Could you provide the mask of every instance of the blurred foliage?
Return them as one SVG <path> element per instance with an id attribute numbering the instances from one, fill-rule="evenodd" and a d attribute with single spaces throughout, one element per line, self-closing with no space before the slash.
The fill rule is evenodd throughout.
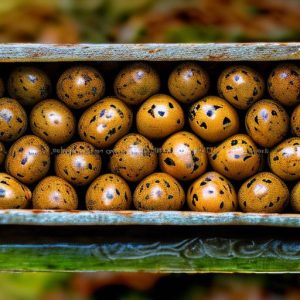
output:
<path id="1" fill-rule="evenodd" d="M 67 281 L 71 277 L 68 274 L 42 273 L 31 274 L 27 273 L 22 274 L 20 273 L 14 273 L 8 274 L 0 273 L 0 300 L 26 300 L 41 299 L 43 295 L 47 294 L 49 292 L 59 288 L 63 287 Z"/>
<path id="2" fill-rule="evenodd" d="M 0 42 L 38 42 L 61 43 L 91 42 L 95 43 L 112 42 L 121 42 L 125 43 L 138 42 L 192 42 L 261 41 L 300 41 L 300 0 L 1 0 L 0 5 Z"/>
<path id="3" fill-rule="evenodd" d="M 48 273 L 0 274 L 0 300 L 94 300 L 98 299 L 105 300 L 152 300 L 161 299 L 184 300 L 265 300 L 269 299 L 284 300 L 296 300 L 300 299 L 300 276 L 295 274 L 267 275 L 228 275 L 208 274 L 182 275 L 176 274 L 172 275 L 168 275 L 140 273 L 101 273 L 81 273 L 77 274 L 65 273 Z"/>

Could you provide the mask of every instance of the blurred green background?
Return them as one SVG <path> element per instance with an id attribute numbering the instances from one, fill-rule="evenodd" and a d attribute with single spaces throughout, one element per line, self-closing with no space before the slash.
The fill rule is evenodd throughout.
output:
<path id="1" fill-rule="evenodd" d="M 149 0 L 0 0 L 0 42 L 76 43 L 80 42 L 103 43 L 193 42 L 242 42 L 265 41 L 300 41 L 300 0 Z M 100 299 L 141 300 L 164 299 L 200 300 L 204 299 L 213 300 L 300 300 L 300 275 L 176 275 L 108 273 L 70 274 L 42 273 L 16 274 L 0 274 L 0 300 L 75 300 Z"/>
<path id="2" fill-rule="evenodd" d="M 300 41 L 300 0 L 126 0 L 0 0 L 0 42 L 25 42 L 68 43 L 87 42 L 98 43 L 111 42 L 130 43 L 155 42 L 240 42 L 263 41 Z"/>

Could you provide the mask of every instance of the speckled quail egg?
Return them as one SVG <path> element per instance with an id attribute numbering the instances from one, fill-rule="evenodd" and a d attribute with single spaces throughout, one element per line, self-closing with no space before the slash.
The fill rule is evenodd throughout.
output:
<path id="1" fill-rule="evenodd" d="M 293 135 L 300 137 L 300 105 L 298 105 L 294 110 L 291 117 L 291 127 Z"/>
<path id="2" fill-rule="evenodd" d="M 31 192 L 28 188 L 13 177 L 5 173 L 0 173 L 0 209 L 11 209 L 26 208 L 28 205 L 31 199 Z"/>
<path id="3" fill-rule="evenodd" d="M 176 101 L 171 97 L 167 95 L 162 94 L 158 94 L 151 97 L 141 105 L 137 113 L 136 118 L 136 123 L 138 132 L 148 138 L 157 139 L 163 138 L 182 129 L 185 123 L 184 114 L 183 110 L 177 101 Z"/>
<path id="4" fill-rule="evenodd" d="M 234 134 L 238 133 L 239 129 L 239 117 L 237 112 L 232 105 L 231 105 L 225 100 L 216 96 L 209 96 L 198 101 L 191 106 L 189 110 L 188 117 L 191 128 L 197 135 L 207 141 L 212 142 L 219 142 Z"/>
<path id="5" fill-rule="evenodd" d="M 136 209 L 141 210 L 179 210 L 183 207 L 185 200 L 185 194 L 183 189 L 177 180 L 168 174 L 164 173 L 153 173 L 141 181 L 137 186 L 134 192 L 133 199 L 134 205 Z"/>
<path id="6" fill-rule="evenodd" d="M 56 156 L 55 163 L 55 171 L 56 175 L 64 179 L 72 184 L 77 186 L 81 186 L 85 185 L 89 183 L 93 180 L 100 174 L 102 161 L 99 152 L 91 144 L 84 142 L 75 142 L 67 147 L 66 149 L 62 149 L 62 152 Z"/>
<path id="7" fill-rule="evenodd" d="M 105 91 L 105 83 L 103 78 L 101 74 L 93 67 L 85 65 L 77 65 L 69 68 L 61 74 L 59 78 L 57 83 L 56 90 L 58 97 L 69 107 L 75 109 L 79 109 L 84 108 L 94 103 L 100 99 L 104 95 Z"/>
<path id="8" fill-rule="evenodd" d="M 296 183 L 296 184 L 293 188 L 291 192 L 291 196 L 290 199 L 291 206 L 294 212 L 299 213 L 300 213 L 300 181 Z"/>
<path id="9" fill-rule="evenodd" d="M 127 134 L 131 127 L 132 123 L 132 111 L 120 100 L 114 97 L 108 97 L 98 102 L 86 110 L 81 117 L 79 121 L 78 128 L 79 134 L 82 140 L 86 141 L 99 148 L 106 148 L 110 146 L 126 134 Z"/>
<path id="10" fill-rule="evenodd" d="M 87 190 L 85 201 L 86 201 L 86 206 L 88 210 L 126 210 L 130 208 L 132 201 L 132 196 L 131 191 L 128 185 L 125 180 L 118 176 L 114 174 L 104 174 L 94 180 Z"/>
<path id="11" fill-rule="evenodd" d="M 231 179 L 238 180 L 242 180 L 255 174 L 259 170 L 261 163 L 261 158 L 258 150 L 255 144 L 252 139 L 248 136 L 244 134 L 237 134 L 227 139 L 218 146 L 213 149 L 209 155 L 210 164 L 215 171 Z"/>
<path id="12" fill-rule="evenodd" d="M 149 64 L 142 62 L 132 63 L 127 66 L 120 71 L 116 78 L 114 82 L 114 89 L 116 96 L 122 100 L 126 103 L 132 105 L 136 105 L 141 103 L 145 100 L 159 91 L 160 87 L 160 79 L 158 74 Z"/>
<path id="13" fill-rule="evenodd" d="M 219 77 L 217 85 L 220 97 L 224 98 L 228 101 L 234 106 L 239 109 L 246 109 L 250 107 L 254 102 L 262 98 L 264 92 L 265 86 L 263 77 L 259 73 L 253 69 L 247 66 L 239 65 L 235 65 L 227 68 L 223 71 Z"/>
<path id="14" fill-rule="evenodd" d="M 152 143 L 146 138 L 139 134 L 132 133 L 127 135 L 118 141 L 114 147 L 112 153 L 110 164 L 111 171 L 115 174 L 122 176 L 125 179 L 129 181 L 134 182 L 138 181 L 142 179 L 146 176 L 150 174 L 156 169 L 158 162 L 157 154 Z"/>
<path id="15" fill-rule="evenodd" d="M 204 173 L 207 167 L 208 161 L 206 149 L 202 143 L 194 134 L 185 131 L 181 131 L 170 136 L 163 144 L 161 148 L 161 152 L 159 157 L 160 167 L 162 171 L 171 175 L 179 180 L 190 180 L 195 178 L 199 176 Z"/>
<path id="16" fill-rule="evenodd" d="M 13 176 L 23 183 L 27 184 L 31 184 L 41 179 L 48 173 L 50 165 L 50 150 L 47 144 L 41 139 L 33 135 L 26 135 L 17 140 L 10 148 L 6 157 L 5 166 L 6 170 L 9 174 Z"/>
<path id="17" fill-rule="evenodd" d="M 198 63 L 194 62 L 184 62 L 175 67 L 172 71 L 168 79 L 168 88 L 171 95 L 179 101 L 183 103 L 191 103 L 205 96 L 209 89 L 210 85 L 210 81 L 208 73 Z"/>
<path id="18" fill-rule="evenodd" d="M 218 173 L 213 171 L 204 174 L 191 184 L 188 190 L 187 195 L 187 203 L 190 209 L 194 211 L 205 212 L 228 212 L 237 210 L 238 205 L 236 192 L 233 186 L 225 177 Z"/>
<path id="19" fill-rule="evenodd" d="M 75 189 L 66 181 L 61 178 L 54 176 L 48 176 L 40 181 L 35 188 L 33 192 L 32 201 L 34 210 L 35 209 L 63 210 L 76 210 L 78 206 L 78 198 Z"/>
<path id="20" fill-rule="evenodd" d="M 256 143 L 261 146 L 266 147 L 272 147 L 282 141 L 288 132 L 289 126 L 289 118 L 287 113 L 281 105 L 277 102 L 270 100 L 263 99 L 257 102 L 252 105 L 247 112 L 245 119 L 245 124 L 247 132 Z"/>
<path id="21" fill-rule="evenodd" d="M 24 109 L 16 100 L 9 98 L 0 98 L 0 141 L 5 142 L 11 142 L 17 139 L 22 135 L 23 135 L 27 128 L 28 122 L 26 113 Z"/>
<path id="22" fill-rule="evenodd" d="M 18 100 L 22 105 L 31 106 L 42 100 L 46 99 L 50 96 L 52 89 L 51 81 L 47 74 L 41 69 L 33 66 L 17 66 L 10 74 L 8 80 L 8 85 L 7 87 L 9 95 L 13 98 Z"/>
<path id="23" fill-rule="evenodd" d="M 291 106 L 300 103 L 300 69 L 297 65 L 290 63 L 285 63 L 277 66 L 273 69 L 269 76 L 268 81 L 268 90 L 271 97 L 286 106 Z"/>
<path id="24" fill-rule="evenodd" d="M 72 138 L 74 134 L 76 129 L 75 118 L 73 114 L 67 106 L 60 101 L 52 99 L 48 99 L 38 103 L 32 110 L 30 116 L 30 124 L 32 132 L 39 137 L 43 139 L 47 142 L 51 144 L 56 145 L 62 144 L 68 142 Z"/>
<path id="25" fill-rule="evenodd" d="M 274 148 L 273 148 L 269 154 L 269 166 L 273 173 L 274 173 L 282 179 L 287 181 L 294 180 L 300 180 L 300 138 L 290 138 L 284 141 L 279 144 Z"/>
<path id="26" fill-rule="evenodd" d="M 241 187 L 238 194 L 240 208 L 245 212 L 260 213 L 277 213 L 282 211 L 285 207 L 288 201 L 289 195 L 289 191 L 286 185 L 279 177 L 272 173 L 268 172 L 261 172 L 248 179 Z"/>

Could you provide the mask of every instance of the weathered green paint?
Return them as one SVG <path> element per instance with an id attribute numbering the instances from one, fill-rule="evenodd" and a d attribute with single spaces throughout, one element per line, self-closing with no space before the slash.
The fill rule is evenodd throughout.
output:
<path id="1" fill-rule="evenodd" d="M 279 231 L 271 231 L 261 230 L 257 233 L 253 232 L 253 228 L 246 227 L 241 232 L 234 227 L 227 230 L 218 226 L 214 231 L 209 228 L 193 227 L 188 231 L 178 227 L 165 228 L 153 227 L 147 227 L 139 228 L 126 226 L 121 228 L 113 227 L 106 228 L 102 227 L 46 227 L 38 228 L 14 226 L 16 227 L 1 227 L 0 264 L 0 271 L 116 271 L 197 272 L 300 272 L 300 247 L 299 230 L 293 229 L 293 232 Z"/>

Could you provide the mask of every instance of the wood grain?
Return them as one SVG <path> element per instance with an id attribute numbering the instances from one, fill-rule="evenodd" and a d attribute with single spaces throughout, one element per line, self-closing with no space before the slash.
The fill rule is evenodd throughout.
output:
<path id="1" fill-rule="evenodd" d="M 207 43 L 205 44 L 88 44 L 66 45 L 40 44 L 4 44 L 0 45 L 0 62 L 41 62 L 84 61 L 134 61 L 138 60 L 155 61 L 179 61 L 183 60 L 214 61 L 268 61 L 291 60 L 300 60 L 300 43 L 235 43 L 225 44 Z"/>
<path id="2" fill-rule="evenodd" d="M 68 226 L 88 226 L 99 225 L 103 226 L 108 225 L 135 225 L 139 226 L 148 225 L 170 225 L 174 226 L 178 225 L 185 226 L 220 226 L 218 225 L 231 226 L 247 225 L 256 226 L 266 226 L 289 227 L 300 228 L 300 214 L 254 214 L 237 212 L 229 213 L 202 213 L 187 211 L 155 211 L 151 212 L 133 211 L 122 211 L 118 212 L 108 211 L 74 211 L 70 212 L 62 211 L 38 210 L 31 210 L 0 210 L 0 224 L 5 225 L 19 225 Z"/>

